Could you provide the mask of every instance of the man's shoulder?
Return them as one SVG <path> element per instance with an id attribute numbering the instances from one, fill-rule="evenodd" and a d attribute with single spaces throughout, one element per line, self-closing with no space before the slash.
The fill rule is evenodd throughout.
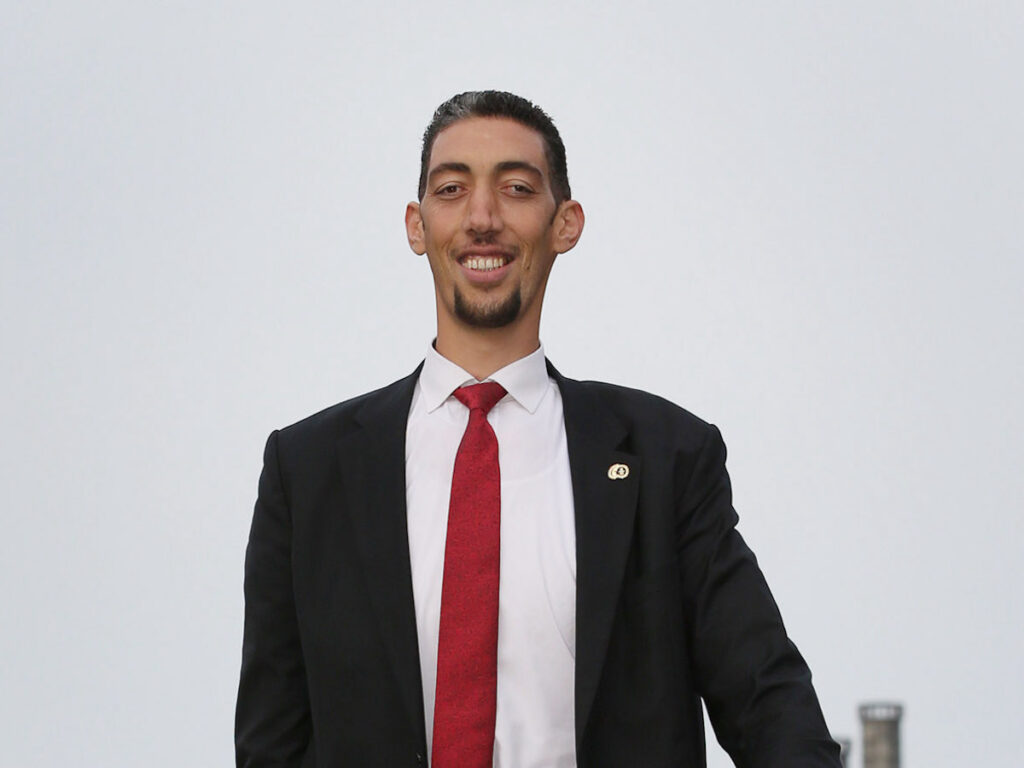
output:
<path id="1" fill-rule="evenodd" d="M 606 382 L 590 380 L 576 380 L 558 377 L 564 399 L 583 401 L 587 407 L 612 413 L 633 429 L 652 434 L 669 433 L 674 435 L 687 434 L 702 436 L 715 429 L 711 424 L 680 405 L 660 395 L 644 390 Z"/>
<path id="2" fill-rule="evenodd" d="M 279 438 L 288 441 L 315 441 L 319 438 L 336 437 L 351 429 L 360 422 L 363 414 L 372 413 L 379 408 L 408 407 L 419 371 L 419 367 L 413 373 L 387 385 L 332 405 L 278 430 Z"/>
<path id="3" fill-rule="evenodd" d="M 695 421 L 702 424 L 706 423 L 692 412 L 661 395 L 649 391 L 608 382 L 593 380 L 577 380 L 565 379 L 591 393 L 600 400 L 611 405 L 625 408 L 647 410 Z"/>

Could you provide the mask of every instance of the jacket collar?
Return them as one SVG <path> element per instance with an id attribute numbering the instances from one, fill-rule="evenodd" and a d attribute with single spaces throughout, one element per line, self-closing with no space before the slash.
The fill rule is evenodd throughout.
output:
<path id="1" fill-rule="evenodd" d="M 548 362 L 548 369 L 561 390 L 575 508 L 577 568 L 576 606 L 576 635 L 577 639 L 575 697 L 577 754 L 580 753 L 606 654 L 633 534 L 641 466 L 640 458 L 627 451 L 629 427 L 599 395 L 597 388 L 564 377 Z M 612 477 L 612 467 L 623 464 L 629 471 L 625 477 Z"/>
<path id="2" fill-rule="evenodd" d="M 406 519 L 405 472 L 405 440 L 407 419 L 414 389 L 420 373 L 421 365 L 410 375 L 365 397 L 364 403 L 354 416 L 356 427 L 342 436 L 338 444 L 339 470 L 347 501 L 346 508 L 361 558 L 366 587 L 380 631 L 381 642 L 391 662 L 408 721 L 424 752 L 426 748 L 422 693 Z"/>

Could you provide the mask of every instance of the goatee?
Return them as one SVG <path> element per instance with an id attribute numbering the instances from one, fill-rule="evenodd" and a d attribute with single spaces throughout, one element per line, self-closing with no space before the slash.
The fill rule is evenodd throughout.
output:
<path id="1" fill-rule="evenodd" d="M 509 296 L 499 303 L 485 306 L 474 305 L 466 301 L 457 286 L 454 291 L 454 310 L 457 317 L 470 326 L 482 328 L 499 328 L 509 325 L 519 317 L 522 302 L 521 293 L 518 287 Z"/>

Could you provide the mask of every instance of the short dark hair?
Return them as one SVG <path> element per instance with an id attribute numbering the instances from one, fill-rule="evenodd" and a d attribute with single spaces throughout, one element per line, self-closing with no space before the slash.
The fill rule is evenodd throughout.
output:
<path id="1" fill-rule="evenodd" d="M 452 97 L 437 108 L 423 135 L 418 193 L 418 199 L 422 200 L 426 190 L 428 166 L 433 145 L 437 136 L 441 131 L 460 120 L 472 117 L 500 117 L 512 119 L 538 132 L 544 140 L 546 158 L 550 172 L 550 182 L 556 205 L 572 197 L 567 172 L 565 148 L 558 131 L 549 115 L 529 100 L 508 92 L 492 90 L 465 92 Z"/>

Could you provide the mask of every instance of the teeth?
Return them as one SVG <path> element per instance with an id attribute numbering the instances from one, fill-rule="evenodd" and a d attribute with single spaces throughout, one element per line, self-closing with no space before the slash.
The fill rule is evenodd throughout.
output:
<path id="1" fill-rule="evenodd" d="M 469 256 L 464 263 L 467 268 L 478 271 L 488 271 L 500 268 L 506 263 L 504 257 L 489 257 Z"/>

